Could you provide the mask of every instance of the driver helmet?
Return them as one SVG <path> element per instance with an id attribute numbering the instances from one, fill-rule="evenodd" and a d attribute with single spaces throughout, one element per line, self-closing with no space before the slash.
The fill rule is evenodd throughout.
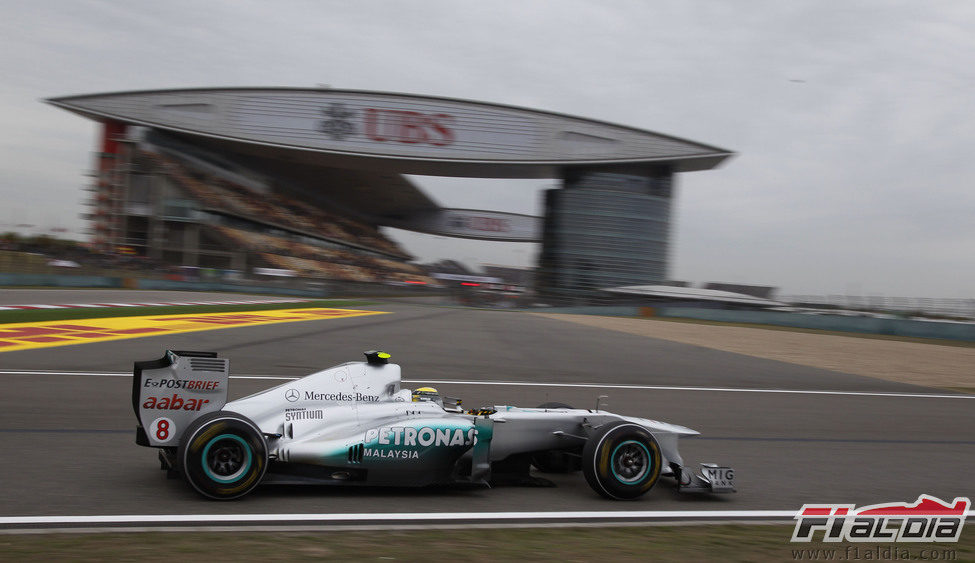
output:
<path id="1" fill-rule="evenodd" d="M 412 402 L 422 402 L 427 401 L 442 404 L 442 399 L 437 389 L 430 387 L 422 387 L 415 389 L 412 393 Z"/>

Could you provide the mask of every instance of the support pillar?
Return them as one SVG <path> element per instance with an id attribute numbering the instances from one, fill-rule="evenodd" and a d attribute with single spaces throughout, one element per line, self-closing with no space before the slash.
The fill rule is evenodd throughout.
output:
<path id="1" fill-rule="evenodd" d="M 546 190 L 542 249 L 539 260 L 538 292 L 549 301 L 563 303 L 592 303 L 608 297 L 601 289 L 621 286 L 658 284 L 667 281 L 674 174 L 666 168 L 645 169 L 575 169 L 566 171 L 563 178 L 563 188 Z"/>

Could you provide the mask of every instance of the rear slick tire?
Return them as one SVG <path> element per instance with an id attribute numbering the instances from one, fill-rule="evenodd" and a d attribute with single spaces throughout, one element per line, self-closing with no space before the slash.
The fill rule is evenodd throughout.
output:
<path id="1" fill-rule="evenodd" d="M 639 425 L 622 420 L 605 424 L 595 430 L 583 449 L 582 465 L 584 474 L 590 487 L 604 497 L 619 500 L 631 500 L 640 497 L 652 488 L 659 478 L 662 468 L 662 457 L 658 443 L 647 429 Z"/>
<path id="2" fill-rule="evenodd" d="M 268 465 L 267 444 L 263 434 L 257 426 L 245 416 L 227 411 L 218 411 L 201 417 L 187 428 L 179 447 L 177 458 L 180 471 L 189 484 L 202 495 L 215 500 L 228 500 L 245 496 L 262 481 Z"/>

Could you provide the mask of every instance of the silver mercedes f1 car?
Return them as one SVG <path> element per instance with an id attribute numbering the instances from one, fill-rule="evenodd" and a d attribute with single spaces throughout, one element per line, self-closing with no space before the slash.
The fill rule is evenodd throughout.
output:
<path id="1" fill-rule="evenodd" d="M 703 463 L 698 474 L 686 469 L 677 447 L 678 438 L 699 434 L 684 426 L 614 414 L 598 409 L 576 409 L 554 402 L 531 408 L 504 406 L 464 410 L 460 400 L 443 397 L 432 388 L 401 389 L 400 366 L 390 363 L 388 354 L 377 351 L 366 352 L 367 361 L 342 364 L 228 403 L 229 361 L 209 352 L 168 351 L 161 359 L 134 364 L 132 402 L 138 421 L 136 444 L 158 448 L 161 468 L 183 478 L 199 493 L 213 499 L 234 499 L 245 495 L 262 483 L 409 486 L 449 485 L 550 484 L 547 480 L 530 474 L 532 465 L 542 473 L 581 470 L 592 489 L 608 499 L 635 499 L 650 490 L 662 475 L 673 478 L 680 492 L 709 493 L 734 492 L 734 471 L 729 467 Z"/>

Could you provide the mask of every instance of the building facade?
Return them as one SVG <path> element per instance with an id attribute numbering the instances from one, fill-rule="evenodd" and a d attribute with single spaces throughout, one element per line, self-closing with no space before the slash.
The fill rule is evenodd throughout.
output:
<path id="1" fill-rule="evenodd" d="M 542 296 L 555 301 L 586 301 L 597 297 L 601 288 L 661 282 L 667 279 L 673 181 L 673 174 L 666 168 L 659 167 L 639 173 L 633 170 L 628 173 L 597 171 L 574 172 L 566 177 L 562 188 L 547 190 L 545 194 L 545 218 L 543 232 L 543 246 L 539 262 L 537 290 Z"/>

